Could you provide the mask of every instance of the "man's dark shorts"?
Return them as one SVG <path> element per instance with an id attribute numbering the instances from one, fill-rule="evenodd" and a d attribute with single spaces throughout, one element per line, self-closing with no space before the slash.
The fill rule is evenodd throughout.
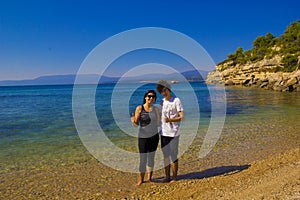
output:
<path id="1" fill-rule="evenodd" d="M 163 153 L 164 157 L 171 157 L 171 162 L 175 162 L 177 161 L 178 149 L 179 140 L 179 136 L 175 137 L 173 137 L 161 136 L 161 146 Z"/>

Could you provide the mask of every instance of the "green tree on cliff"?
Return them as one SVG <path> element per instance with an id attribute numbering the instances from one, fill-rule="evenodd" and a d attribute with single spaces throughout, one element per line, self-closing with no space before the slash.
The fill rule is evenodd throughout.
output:
<path id="1" fill-rule="evenodd" d="M 291 23 L 291 24 L 284 33 L 279 39 L 279 43 L 281 47 L 281 52 L 284 54 L 288 53 L 292 54 L 299 53 L 300 49 L 300 20 L 299 20 L 296 22 Z"/>
<path id="2" fill-rule="evenodd" d="M 227 59 L 218 65 L 222 65 L 226 63 L 230 65 L 227 66 L 235 66 L 238 64 L 244 64 L 248 62 L 256 62 L 261 60 L 265 58 L 271 58 L 276 55 L 281 55 L 283 60 L 281 60 L 283 67 L 284 65 L 283 71 L 292 71 L 299 68 L 298 56 L 300 56 L 300 20 L 292 23 L 285 31 L 283 35 L 277 38 L 271 33 L 268 33 L 264 36 L 258 36 L 254 41 L 252 45 L 252 49 L 245 51 L 240 47 L 233 54 L 229 54 Z M 223 70 L 227 67 L 222 67 Z"/>

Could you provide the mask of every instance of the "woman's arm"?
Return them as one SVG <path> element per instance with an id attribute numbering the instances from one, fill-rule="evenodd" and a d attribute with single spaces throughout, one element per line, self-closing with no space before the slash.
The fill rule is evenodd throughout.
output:
<path id="1" fill-rule="evenodd" d="M 133 126 L 136 127 L 138 126 L 139 120 L 140 115 L 142 107 L 141 106 L 137 106 L 135 112 L 136 113 L 132 113 L 131 120 Z"/>
<path id="2" fill-rule="evenodd" d="M 159 108 L 155 106 L 155 108 L 154 106 L 156 114 L 157 120 L 157 126 L 160 127 L 161 123 L 161 113 Z"/>

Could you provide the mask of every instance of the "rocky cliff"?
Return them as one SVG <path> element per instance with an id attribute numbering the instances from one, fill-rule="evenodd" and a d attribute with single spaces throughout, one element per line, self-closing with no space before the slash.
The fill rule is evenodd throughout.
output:
<path id="1" fill-rule="evenodd" d="M 300 91 L 300 69 L 296 69 L 295 71 L 291 72 L 278 72 L 278 70 L 282 65 L 281 60 L 281 56 L 277 55 L 270 59 L 265 59 L 255 63 L 250 63 L 242 65 L 237 65 L 233 67 L 230 66 L 231 63 L 225 63 L 218 65 L 214 71 L 209 73 L 207 77 L 206 83 L 211 84 L 224 84 L 227 86 L 237 85 L 249 87 L 255 87 L 267 89 L 271 89 L 277 91 Z"/>

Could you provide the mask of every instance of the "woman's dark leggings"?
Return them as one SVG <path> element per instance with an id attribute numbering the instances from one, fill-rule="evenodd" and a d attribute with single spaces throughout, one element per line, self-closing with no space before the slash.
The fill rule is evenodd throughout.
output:
<path id="1" fill-rule="evenodd" d="M 146 165 L 147 165 L 152 168 L 154 167 L 154 162 L 155 152 L 157 148 L 159 140 L 159 135 L 157 134 L 153 136 L 148 138 L 138 138 L 138 144 L 140 156 L 140 160 L 139 171 L 142 172 L 146 172 Z"/>

